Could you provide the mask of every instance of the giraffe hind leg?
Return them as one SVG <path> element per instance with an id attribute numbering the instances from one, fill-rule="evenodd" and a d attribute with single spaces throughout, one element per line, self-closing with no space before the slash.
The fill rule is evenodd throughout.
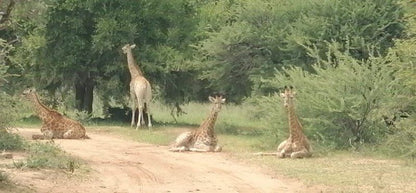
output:
<path id="1" fill-rule="evenodd" d="M 63 138 L 66 139 L 70 139 L 74 138 L 74 132 L 72 129 L 67 131 L 63 134 Z"/>
<path id="2" fill-rule="evenodd" d="M 144 121 L 143 118 L 143 107 L 141 106 L 139 106 L 139 112 L 138 119 L 136 127 L 136 130 L 138 130 L 138 128 L 142 126 Z"/>
<path id="3" fill-rule="evenodd" d="M 149 129 L 152 127 L 151 118 L 150 108 L 148 103 L 150 103 L 148 102 L 146 103 L 145 104 L 145 108 L 146 106 L 145 110 L 146 109 L 148 121 L 148 125 Z"/>
<path id="4" fill-rule="evenodd" d="M 290 157 L 294 159 L 297 158 L 311 157 L 312 154 L 305 148 L 299 151 L 293 152 L 292 152 L 290 156 Z"/>
<path id="5" fill-rule="evenodd" d="M 169 151 L 178 152 L 190 151 L 188 150 L 190 149 L 185 146 L 181 146 L 179 147 L 173 147 L 169 149 Z"/>
<path id="6" fill-rule="evenodd" d="M 131 127 L 134 127 L 135 121 L 135 115 L 136 109 L 134 108 L 136 107 L 132 108 L 132 114 Z"/>
<path id="7" fill-rule="evenodd" d="M 189 148 L 188 148 L 190 144 L 189 144 L 191 140 L 192 137 L 191 132 L 185 132 L 181 134 L 176 138 L 176 139 L 174 144 L 172 145 L 171 146 L 169 150 L 172 151 L 176 152 L 189 151 Z"/>

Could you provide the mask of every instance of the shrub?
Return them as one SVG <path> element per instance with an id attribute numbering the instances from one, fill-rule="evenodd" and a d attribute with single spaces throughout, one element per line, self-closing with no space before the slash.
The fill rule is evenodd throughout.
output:
<path id="1" fill-rule="evenodd" d="M 13 134 L 9 133 L 5 130 L 0 130 L 0 150 L 16 150 L 23 149 L 24 145 L 24 141 L 21 137 L 16 134 Z"/>
<path id="2" fill-rule="evenodd" d="M 28 146 L 28 151 L 30 154 L 29 158 L 26 161 L 26 167 L 33 168 L 56 168 L 69 170 L 74 168 L 69 168 L 74 166 L 79 169 L 79 161 L 73 158 L 68 155 L 58 147 L 52 143 L 42 143 L 36 142 Z"/>
<path id="3" fill-rule="evenodd" d="M 348 54 L 339 52 L 336 44 L 332 44 L 332 50 L 327 54 L 328 58 L 324 60 L 320 59 L 318 63 L 313 66 L 314 73 L 310 73 L 299 68 L 295 68 L 285 69 L 276 73 L 274 78 L 264 81 L 269 87 L 277 90 L 285 85 L 293 85 L 298 94 L 295 103 L 299 117 L 304 126 L 304 130 L 310 138 L 326 146 L 337 148 L 343 148 L 357 145 L 363 143 L 374 143 L 379 141 L 389 130 L 382 118 L 382 116 L 390 113 L 384 104 L 388 101 L 394 99 L 398 92 L 397 87 L 397 83 L 392 75 L 391 69 L 386 65 L 390 59 L 388 58 L 378 58 L 372 57 L 365 61 L 355 59 Z M 275 108 L 277 105 L 282 106 L 279 95 L 260 98 L 257 103 L 265 108 L 259 112 L 265 114 L 264 118 L 266 123 L 270 123 L 271 132 L 276 136 L 280 136 L 288 131 L 286 115 L 282 107 Z"/>
<path id="4" fill-rule="evenodd" d="M 3 171 L 0 171 L 0 183 L 2 183 L 7 182 L 9 178 L 7 174 Z"/>

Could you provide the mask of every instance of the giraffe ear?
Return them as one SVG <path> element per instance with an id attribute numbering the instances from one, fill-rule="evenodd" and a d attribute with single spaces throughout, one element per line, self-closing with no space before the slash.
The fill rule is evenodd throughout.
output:
<path id="1" fill-rule="evenodd" d="M 136 47 L 136 44 L 134 44 L 130 46 L 132 50 L 133 49 Z"/>
<path id="2" fill-rule="evenodd" d="M 209 100 L 212 102 L 215 102 L 215 98 L 211 96 L 209 96 Z"/>
<path id="3" fill-rule="evenodd" d="M 284 97 L 286 95 L 284 93 L 280 93 L 280 97 Z"/>
<path id="4" fill-rule="evenodd" d="M 226 99 L 224 97 L 222 100 L 221 98 L 221 103 L 225 103 Z"/>

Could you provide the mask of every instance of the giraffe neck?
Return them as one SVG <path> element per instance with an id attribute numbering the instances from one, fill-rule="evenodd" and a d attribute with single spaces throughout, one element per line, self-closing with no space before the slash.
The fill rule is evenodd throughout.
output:
<path id="1" fill-rule="evenodd" d="M 48 116 L 50 111 L 50 109 L 41 103 L 37 94 L 33 93 L 32 96 L 32 101 L 34 104 L 35 109 L 38 116 L 42 121 L 45 121 L 49 119 L 50 117 Z"/>
<path id="2" fill-rule="evenodd" d="M 289 126 L 290 138 L 295 139 L 295 140 L 299 138 L 302 131 L 302 127 L 298 119 L 298 118 L 295 113 L 295 110 L 293 102 L 290 102 L 288 108 L 288 112 Z"/>
<path id="3" fill-rule="evenodd" d="M 132 78 L 143 76 L 143 74 L 142 72 L 136 63 L 135 59 L 134 58 L 131 50 L 130 49 L 127 53 L 127 59 L 129 71 L 131 75 Z"/>
<path id="4" fill-rule="evenodd" d="M 210 113 L 207 119 L 201 124 L 200 128 L 208 134 L 211 135 L 214 133 L 214 127 L 218 116 L 218 112 L 213 108 Z"/>

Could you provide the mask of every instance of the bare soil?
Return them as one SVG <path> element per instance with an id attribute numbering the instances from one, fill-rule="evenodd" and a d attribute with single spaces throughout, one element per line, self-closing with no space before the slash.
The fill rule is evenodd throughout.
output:
<path id="1" fill-rule="evenodd" d="M 153 192 L 160 193 L 167 192 L 182 193 L 186 192 L 223 193 L 246 193 L 311 192 L 322 192 L 316 188 L 307 186 L 296 180 L 273 174 L 265 168 L 248 164 L 231 157 L 226 153 L 196 153 L 192 152 L 182 153 L 168 151 L 166 146 L 159 146 L 131 141 L 122 138 L 108 133 L 93 133 L 88 134 L 91 139 L 83 140 L 54 140 L 62 149 L 70 154 L 83 160 L 91 168 L 90 172 L 78 174 L 79 170 L 72 174 L 63 171 L 19 169 L 8 168 L 6 171 L 14 183 L 31 191 L 44 193 L 48 192 L 59 193 L 77 192 L 82 193 L 131 193 L 142 192 L 149 193 Z M 29 139 L 32 134 L 40 134 L 39 129 L 18 129 L 18 133 Z M 15 159 L 19 158 L 18 154 Z"/>

